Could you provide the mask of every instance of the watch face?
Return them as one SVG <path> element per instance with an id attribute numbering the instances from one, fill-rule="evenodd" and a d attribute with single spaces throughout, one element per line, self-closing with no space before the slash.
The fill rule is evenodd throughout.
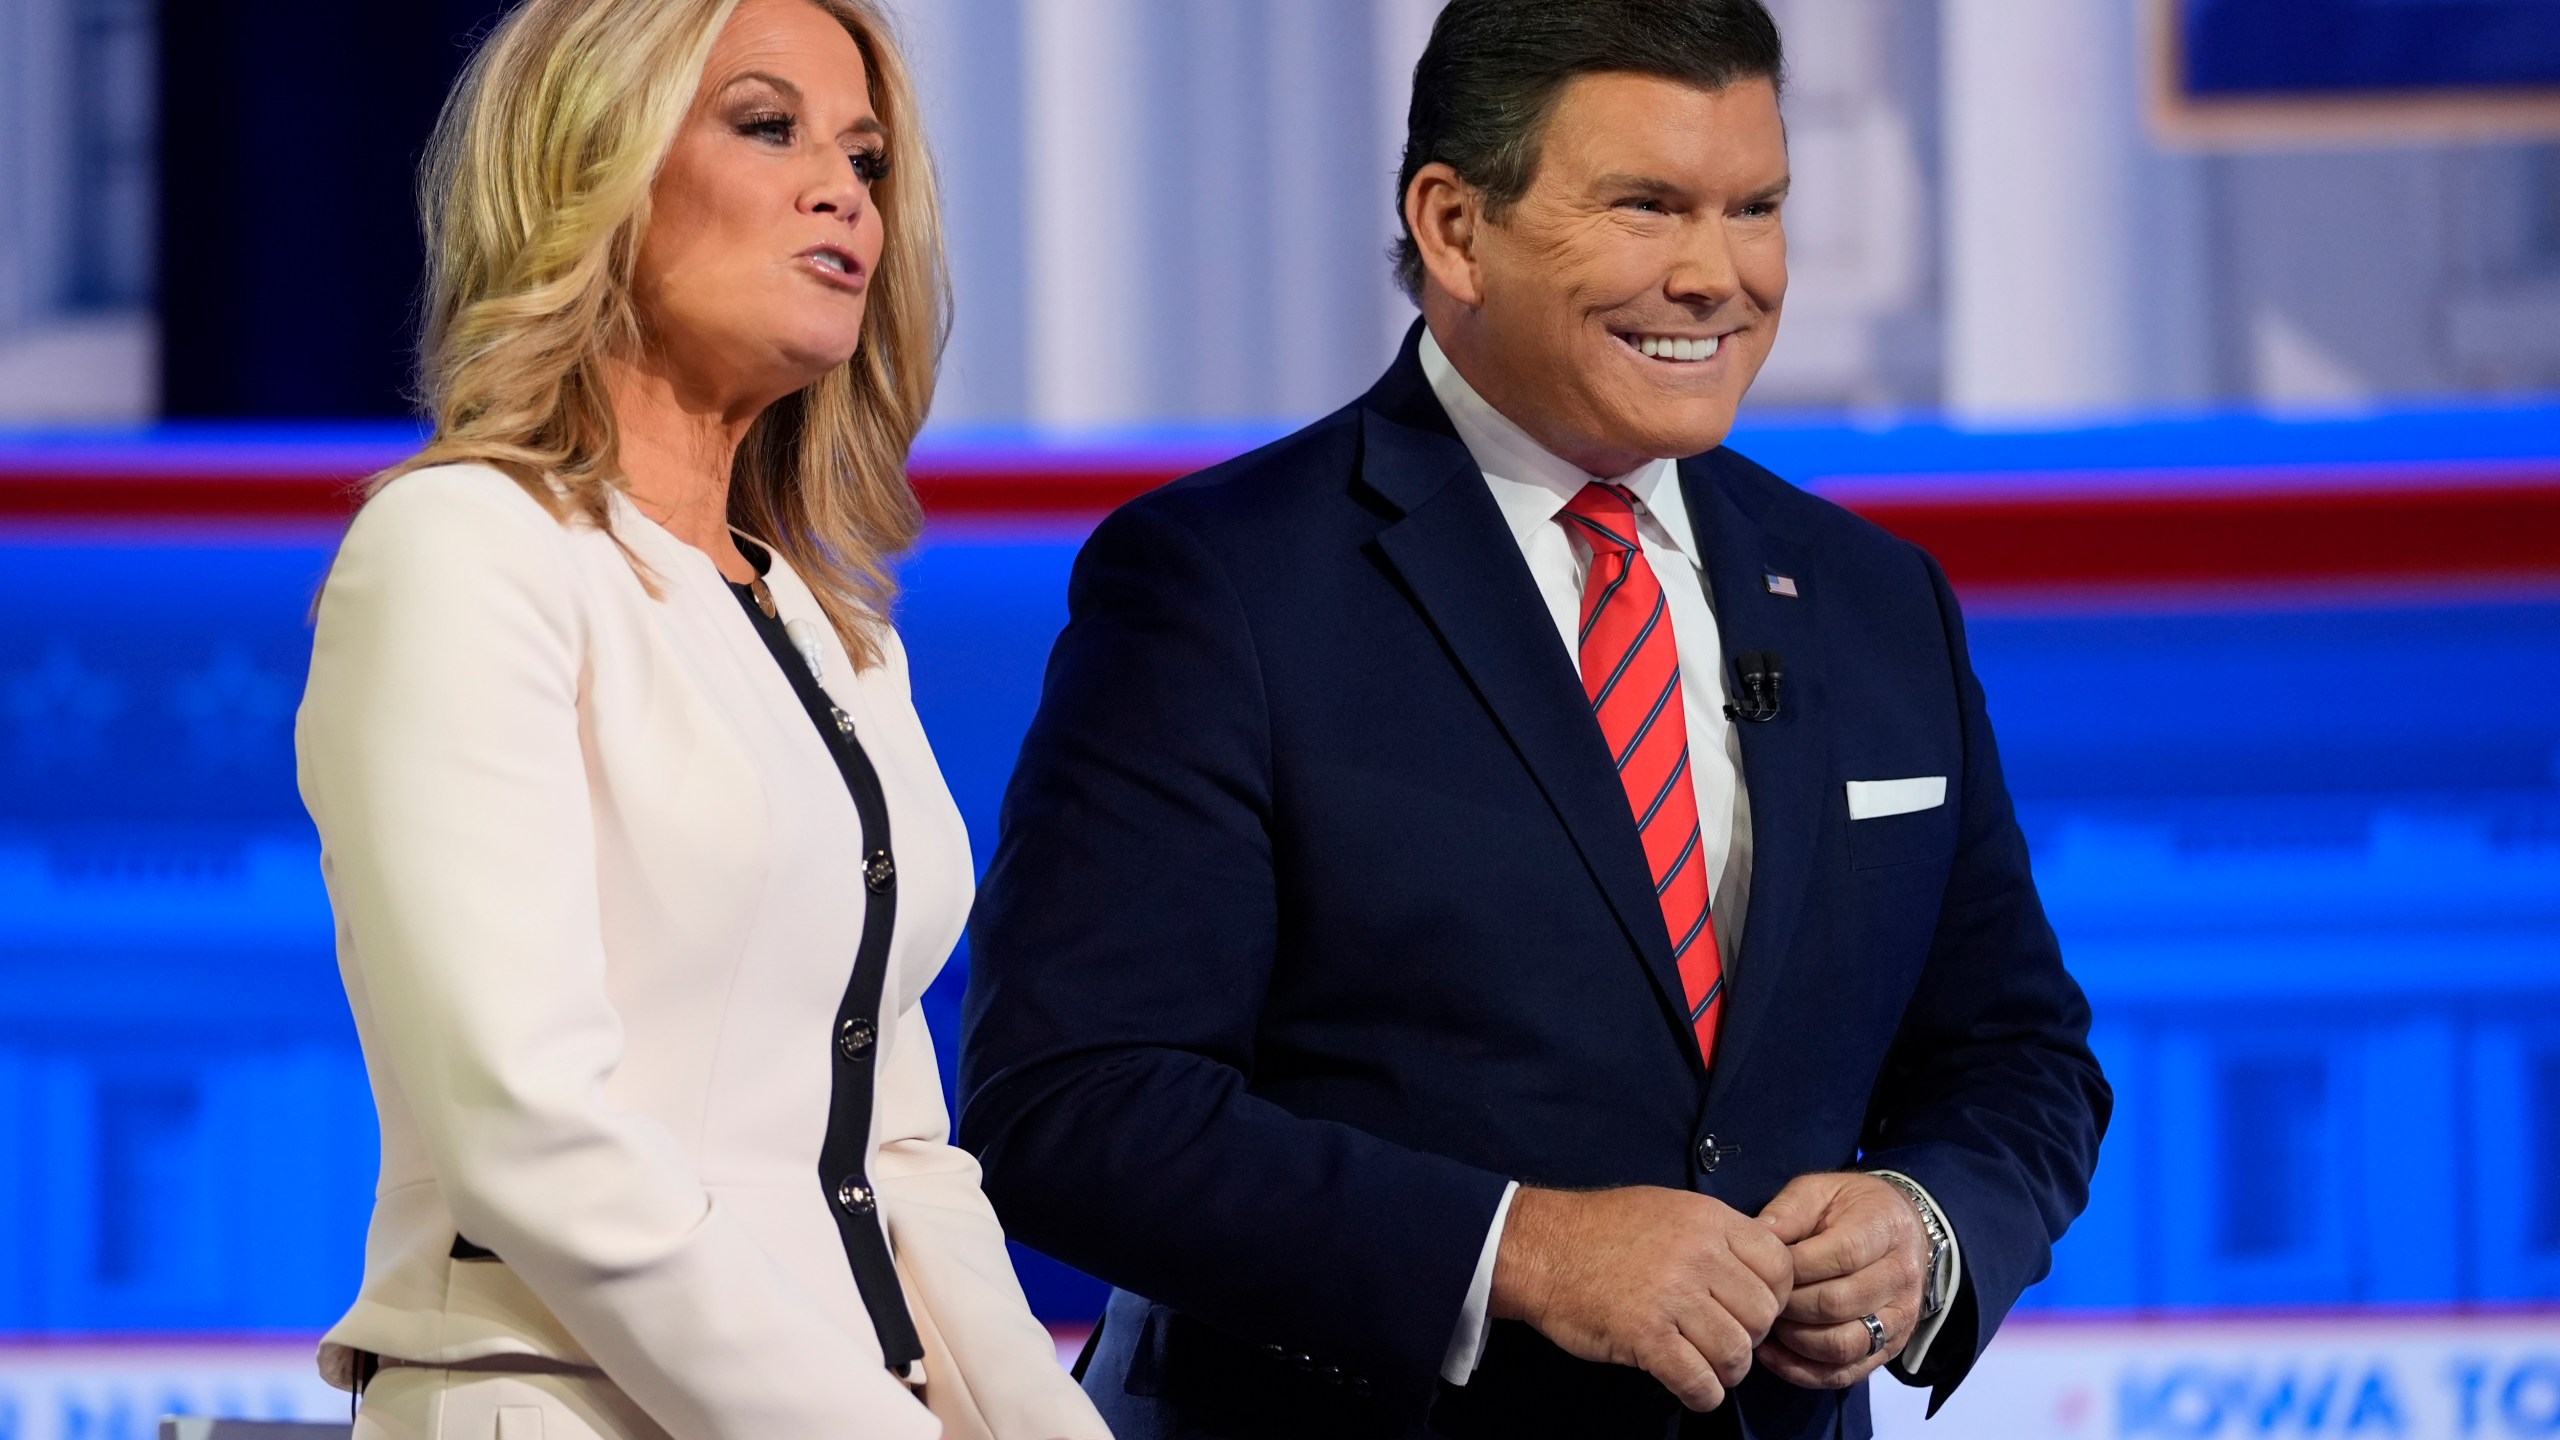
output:
<path id="1" fill-rule="evenodd" d="M 1934 1316 L 1942 1309 L 1945 1298 L 1940 1292 L 1948 1270 L 1949 1246 L 1944 1240 L 1932 1239 L 1931 1249 L 1920 1314 L 1923 1319 Z"/>

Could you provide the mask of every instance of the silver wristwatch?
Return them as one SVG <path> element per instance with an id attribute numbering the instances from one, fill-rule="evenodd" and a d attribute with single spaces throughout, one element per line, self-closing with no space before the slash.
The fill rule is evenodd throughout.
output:
<path id="1" fill-rule="evenodd" d="M 1913 1204 L 1929 1242 L 1929 1253 L 1920 1316 L 1923 1320 L 1933 1317 L 1943 1307 L 1952 1258 L 1952 1239 L 1936 1208 L 1917 1183 L 1898 1173 L 1878 1171 L 1870 1173 L 1900 1189 Z"/>

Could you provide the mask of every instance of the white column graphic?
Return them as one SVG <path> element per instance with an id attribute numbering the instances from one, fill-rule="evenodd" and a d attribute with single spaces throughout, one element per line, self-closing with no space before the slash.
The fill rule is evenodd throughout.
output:
<path id="1" fill-rule="evenodd" d="M 1945 402 L 1958 419 L 1996 423 L 2059 421 L 2120 408 L 2134 398 L 2130 202 L 2135 151 L 2131 99 L 2136 63 L 2122 6 L 2109 0 L 1944 0 L 1943 15 L 1946 277 Z"/>
<path id="2" fill-rule="evenodd" d="M 1030 356 L 1030 421 L 1066 430 L 1134 423 L 1150 416 L 1142 348 L 1151 338 L 1147 332 L 1144 158 L 1152 152 L 1142 132 L 1143 14 L 1139 0 L 1040 0 L 1023 6 L 1026 325 Z"/>

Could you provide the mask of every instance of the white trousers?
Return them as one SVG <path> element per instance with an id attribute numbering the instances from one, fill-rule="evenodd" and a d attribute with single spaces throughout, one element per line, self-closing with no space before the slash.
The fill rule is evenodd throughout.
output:
<path id="1" fill-rule="evenodd" d="M 668 1440 L 667 1433 L 615 1386 L 600 1376 L 541 1373 L 510 1373 L 395 1366 L 383 1368 L 366 1388 L 354 1429 L 354 1440 Z"/>

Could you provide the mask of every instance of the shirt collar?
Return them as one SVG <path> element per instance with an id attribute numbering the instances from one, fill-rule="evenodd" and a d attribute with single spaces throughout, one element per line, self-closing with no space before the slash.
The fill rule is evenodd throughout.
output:
<path id="1" fill-rule="evenodd" d="M 1541 528 L 1552 524 L 1567 502 L 1595 477 L 1547 450 L 1517 424 L 1485 401 L 1456 369 L 1426 325 L 1418 355 L 1427 380 L 1487 482 L 1513 534 L 1524 547 Z M 1694 564 L 1702 564 L 1673 459 L 1656 459 L 1610 481 L 1630 489 L 1659 530 L 1656 536 Z"/>

